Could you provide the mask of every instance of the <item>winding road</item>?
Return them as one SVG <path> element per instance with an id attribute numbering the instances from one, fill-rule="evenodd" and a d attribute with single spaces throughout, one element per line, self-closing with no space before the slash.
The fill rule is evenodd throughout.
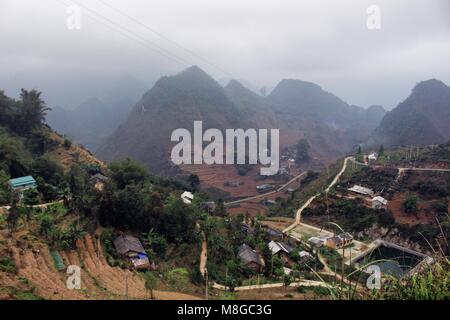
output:
<path id="1" fill-rule="evenodd" d="M 308 207 L 314 199 L 318 197 L 321 194 L 316 194 L 308 199 L 297 211 L 296 214 L 295 222 L 291 225 L 285 229 L 284 228 L 283 233 L 287 233 L 288 232 L 294 228 L 299 224 L 300 224 L 301 216 L 302 211 Z M 346 170 L 348 161 L 354 161 L 354 157 L 346 157 L 343 164 L 342 168 L 329 185 L 325 190 L 325 193 L 328 193 L 333 186 L 337 183 L 342 175 L 345 171 Z"/>

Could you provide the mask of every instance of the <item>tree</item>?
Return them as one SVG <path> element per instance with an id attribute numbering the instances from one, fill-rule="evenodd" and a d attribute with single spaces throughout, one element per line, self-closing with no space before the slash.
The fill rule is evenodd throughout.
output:
<path id="1" fill-rule="evenodd" d="M 21 124 L 22 125 L 21 129 L 22 133 L 29 133 L 33 129 L 41 126 L 44 121 L 48 111 L 52 109 L 47 107 L 45 103 L 41 98 L 41 93 L 34 89 L 30 91 L 24 90 L 26 89 L 21 89 L 21 106 L 20 110 Z"/>
<path id="2" fill-rule="evenodd" d="M 284 274 L 283 277 L 283 284 L 285 288 L 289 287 L 292 282 L 292 279 L 290 275 L 288 275 Z"/>
<path id="3" fill-rule="evenodd" d="M 36 205 L 40 203 L 40 195 L 37 189 L 33 188 L 25 191 L 24 190 L 23 196 L 23 200 L 25 205 Z"/>
<path id="4" fill-rule="evenodd" d="M 358 145 L 358 147 L 357 154 L 360 155 L 362 154 L 362 150 L 361 145 Z"/>
<path id="5" fill-rule="evenodd" d="M 88 182 L 88 178 L 86 172 L 83 170 L 77 165 L 73 165 L 70 169 L 68 173 L 68 184 L 71 191 L 74 197 L 78 197 L 84 195 L 85 192 L 87 188 Z"/>
<path id="6" fill-rule="evenodd" d="M 412 213 L 416 214 L 418 211 L 418 199 L 416 195 L 409 193 L 406 196 L 404 203 L 403 201 L 403 206 L 406 213 Z"/>
<path id="7" fill-rule="evenodd" d="M 215 209 L 215 215 L 219 216 L 220 217 L 225 217 L 227 212 L 224 203 L 223 199 L 220 198 L 217 203 L 217 205 Z"/>
<path id="8" fill-rule="evenodd" d="M 175 243 L 181 243 L 186 242 L 191 243 L 197 239 L 196 228 L 196 218 L 194 210 L 191 206 L 186 206 L 180 198 L 172 194 L 167 200 L 164 206 L 163 213 L 158 222 L 157 229 L 160 234 L 164 234 L 169 241 Z"/>
<path id="9" fill-rule="evenodd" d="M 309 161 L 310 160 L 309 149 L 310 151 L 310 146 L 309 142 L 305 139 L 302 139 L 297 143 L 296 148 L 296 161 L 299 162 Z"/>
<path id="10" fill-rule="evenodd" d="M 65 138 L 63 144 L 64 148 L 69 149 L 70 149 L 70 148 L 72 145 L 72 141 L 70 139 L 66 138 Z"/>
<path id="11" fill-rule="evenodd" d="M 65 207 L 69 207 L 69 201 L 71 198 L 71 192 L 69 187 L 67 183 L 64 183 L 64 184 L 60 186 L 58 194 L 59 198 L 62 199 Z"/>
<path id="12" fill-rule="evenodd" d="M 16 113 L 14 109 L 14 100 L 8 97 L 4 94 L 4 91 L 0 91 L 0 125 L 7 127 L 10 127 L 11 124 L 16 122 L 15 121 Z"/>
<path id="13" fill-rule="evenodd" d="M 10 177 L 5 171 L 0 169 L 0 204 L 6 204 L 10 202 L 11 196 L 10 187 L 9 189 L 8 182 L 10 178 Z"/>
<path id="14" fill-rule="evenodd" d="M 123 189 L 130 184 L 139 184 L 145 182 L 149 177 L 149 172 L 147 168 L 143 165 L 127 157 L 126 159 L 119 161 L 112 162 L 109 168 L 111 172 L 111 177 L 113 181 L 119 189 Z"/>
<path id="15" fill-rule="evenodd" d="M 60 184 L 64 173 L 63 168 L 59 165 L 57 161 L 47 155 L 39 157 L 35 160 L 34 160 L 32 165 L 33 169 L 33 175 L 36 177 L 41 177 L 48 183 L 55 186 Z"/>
<path id="16" fill-rule="evenodd" d="M 13 136 L 7 133 L 0 129 L 0 164 L 2 169 L 12 177 L 18 177 L 27 175 L 29 172 L 32 159 L 32 156 L 25 146 L 22 139 Z"/>
<path id="17" fill-rule="evenodd" d="M 384 146 L 381 144 L 379 148 L 378 154 L 379 156 L 383 156 L 384 154 Z"/>
<path id="18" fill-rule="evenodd" d="M 49 239 L 51 234 L 53 233 L 54 228 L 54 224 L 52 218 L 48 215 L 47 214 L 42 217 L 39 228 L 39 233 L 47 239 Z"/>
<path id="19" fill-rule="evenodd" d="M 8 228 L 10 231 L 14 231 L 16 229 L 20 215 L 20 213 L 19 209 L 17 205 L 18 201 L 16 197 L 14 197 L 11 204 L 6 221 L 8 226 Z"/>
<path id="20" fill-rule="evenodd" d="M 145 288 L 146 292 L 150 292 L 150 299 L 154 300 L 154 292 L 153 292 L 157 284 L 157 279 L 154 274 L 150 272 L 146 272 L 144 276 L 145 282 Z"/>
<path id="21" fill-rule="evenodd" d="M 163 258 L 165 254 L 167 249 L 167 242 L 165 238 L 157 233 L 152 228 L 147 234 L 144 242 L 146 246 L 147 252 L 151 252 L 150 256 L 154 255 L 155 254 Z"/>
<path id="22" fill-rule="evenodd" d="M 197 191 L 197 189 L 200 184 L 200 180 L 198 176 L 199 175 L 192 174 L 188 177 L 188 181 L 192 190 L 193 191 Z"/>

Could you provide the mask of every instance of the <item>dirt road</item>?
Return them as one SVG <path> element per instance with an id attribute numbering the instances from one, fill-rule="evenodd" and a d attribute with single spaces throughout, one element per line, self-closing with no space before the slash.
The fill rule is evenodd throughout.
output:
<path id="1" fill-rule="evenodd" d="M 294 223 L 290 226 L 283 230 L 283 234 L 288 232 L 294 228 L 300 223 L 302 211 L 308 207 L 314 199 L 318 197 L 321 194 L 316 194 L 308 199 L 297 211 L 296 214 L 296 218 Z M 342 175 L 345 171 L 346 170 L 348 161 L 352 161 L 355 159 L 352 157 L 346 157 L 343 164 L 342 168 L 329 185 L 325 190 L 327 194 L 331 188 L 337 183 Z"/>

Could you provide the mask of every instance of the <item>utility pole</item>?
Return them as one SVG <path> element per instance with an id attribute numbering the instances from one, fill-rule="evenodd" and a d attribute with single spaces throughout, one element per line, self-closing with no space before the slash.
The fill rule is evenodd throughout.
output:
<path id="1" fill-rule="evenodd" d="M 206 300 L 208 300 L 209 293 L 208 292 L 208 272 L 206 268 L 205 269 L 205 275 L 204 273 L 205 279 L 205 292 Z"/>
<path id="2" fill-rule="evenodd" d="M 128 301 L 128 274 L 126 271 L 125 276 L 125 292 L 126 298 Z"/>

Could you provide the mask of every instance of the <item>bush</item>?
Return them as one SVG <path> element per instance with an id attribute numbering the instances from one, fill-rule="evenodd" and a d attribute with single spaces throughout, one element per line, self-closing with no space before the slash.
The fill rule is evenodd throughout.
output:
<path id="1" fill-rule="evenodd" d="M 404 211 L 407 213 L 417 213 L 418 209 L 418 197 L 413 194 L 407 194 L 404 202 L 403 203 Z"/>
<path id="2" fill-rule="evenodd" d="M 300 293 L 306 293 L 307 289 L 303 286 L 298 286 L 296 289 L 297 292 Z"/>
<path id="3" fill-rule="evenodd" d="M 72 141 L 70 139 L 66 138 L 63 143 L 64 148 L 69 149 L 72 145 Z"/>
<path id="4" fill-rule="evenodd" d="M 14 261 L 11 257 L 7 256 L 0 258 L 0 271 L 10 273 L 15 273 L 17 272 L 17 268 Z"/>
<path id="5" fill-rule="evenodd" d="M 205 280 L 203 276 L 200 272 L 199 268 L 194 268 L 194 269 L 191 274 L 191 279 L 192 283 L 196 284 L 197 285 L 203 285 Z"/>
<path id="6" fill-rule="evenodd" d="M 24 192 L 24 196 L 23 200 L 26 205 L 36 205 L 40 203 L 40 197 L 39 192 L 35 189 L 29 189 Z"/>
<path id="7" fill-rule="evenodd" d="M 450 262 L 445 258 L 440 258 L 436 264 L 421 272 L 405 279 L 393 279 L 385 285 L 381 292 L 376 292 L 374 298 L 378 299 L 397 300 L 449 300 L 450 298 L 449 284 L 450 274 Z"/>
<path id="8" fill-rule="evenodd" d="M 170 285 L 177 289 L 184 289 L 187 285 L 189 282 L 190 277 L 189 276 L 189 272 L 184 268 L 175 268 L 166 273 L 166 278 L 167 280 Z"/>
<path id="9" fill-rule="evenodd" d="M 328 290 L 327 288 L 320 286 L 315 286 L 317 287 L 313 287 L 313 291 L 315 295 L 322 296 L 326 296 L 330 294 L 329 288 Z"/>

